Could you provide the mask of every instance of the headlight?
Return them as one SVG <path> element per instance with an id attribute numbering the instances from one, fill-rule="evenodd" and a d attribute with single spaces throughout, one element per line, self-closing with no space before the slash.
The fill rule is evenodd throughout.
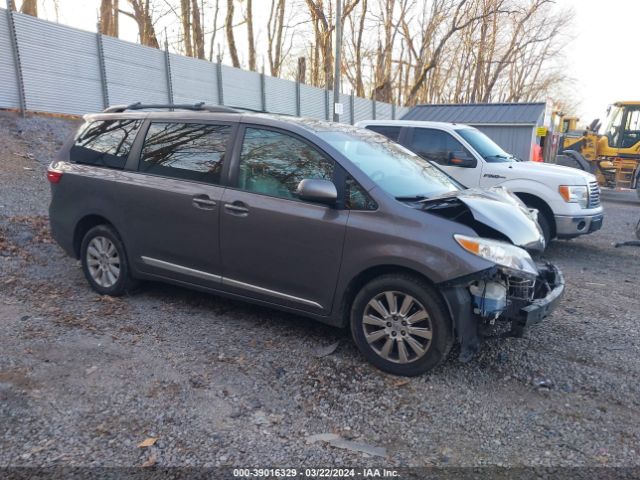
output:
<path id="1" fill-rule="evenodd" d="M 513 270 L 520 272 L 525 272 L 535 276 L 539 275 L 537 268 L 528 252 L 523 249 L 508 243 L 479 237 L 471 237 L 455 233 L 454 237 L 458 244 L 467 251 L 473 254 L 507 268 Z"/>
<path id="2" fill-rule="evenodd" d="M 559 188 L 559 192 L 565 201 L 569 203 L 578 203 L 581 208 L 586 208 L 588 203 L 588 191 L 587 186 L 581 186 L 561 185 Z"/>

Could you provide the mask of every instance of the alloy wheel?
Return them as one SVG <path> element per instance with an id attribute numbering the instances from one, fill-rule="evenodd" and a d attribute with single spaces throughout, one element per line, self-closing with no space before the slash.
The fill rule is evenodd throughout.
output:
<path id="1" fill-rule="evenodd" d="M 431 344 L 433 329 L 431 319 L 427 311 L 419 301 L 410 295 L 396 291 L 386 291 L 377 295 L 368 302 L 363 312 L 362 325 L 366 340 L 374 351 L 381 357 L 388 361 L 404 364 L 413 362 L 423 357 L 427 352 Z"/>
<path id="2" fill-rule="evenodd" d="M 100 286 L 105 288 L 109 288 L 116 284 L 120 276 L 120 271 L 121 263 L 120 256 L 113 242 L 109 239 L 103 236 L 96 236 L 90 240 L 86 253 L 86 259 L 89 273 L 94 281 Z"/>

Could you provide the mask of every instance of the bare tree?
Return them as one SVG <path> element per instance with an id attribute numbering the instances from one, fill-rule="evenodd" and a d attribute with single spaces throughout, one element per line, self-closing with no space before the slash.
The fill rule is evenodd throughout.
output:
<path id="1" fill-rule="evenodd" d="M 205 59 L 205 46 L 204 48 L 205 41 L 202 23 L 201 9 L 198 3 L 198 0 L 191 0 L 191 10 L 192 18 L 191 22 L 192 28 L 192 35 L 191 35 L 193 44 L 192 51 L 194 57 L 201 59 Z"/>
<path id="2" fill-rule="evenodd" d="M 245 15 L 245 19 L 247 26 L 247 33 L 248 55 L 248 66 L 250 71 L 256 71 L 256 52 L 254 36 L 253 19 L 252 0 L 246 0 L 247 3 Z"/>
<path id="3" fill-rule="evenodd" d="M 133 14 L 122 10 L 118 11 L 134 19 L 138 25 L 139 37 L 141 44 L 155 48 L 159 48 L 159 45 L 155 30 L 152 7 L 150 4 L 150 0 L 128 0 L 133 10 Z"/>
<path id="4" fill-rule="evenodd" d="M 36 17 L 38 16 L 37 1 L 38 0 L 23 0 L 23 2 L 20 9 L 20 13 L 26 14 L 29 15 Z"/>
<path id="5" fill-rule="evenodd" d="M 227 0 L 227 13 L 225 23 L 225 27 L 227 40 L 227 44 L 232 61 L 233 66 L 240 69 L 240 62 L 238 56 L 234 33 L 233 29 L 234 27 L 233 23 L 234 11 L 234 0 Z"/>
<path id="6" fill-rule="evenodd" d="M 180 18 L 181 22 L 184 45 L 184 51 L 187 56 L 193 56 L 193 52 L 191 32 L 192 32 L 191 15 L 191 5 L 190 0 L 180 0 Z"/>
<path id="7" fill-rule="evenodd" d="M 285 8 L 285 0 L 271 0 L 270 12 L 267 24 L 267 56 L 271 75 L 275 77 L 279 76 L 282 63 L 283 39 Z"/>
<path id="8" fill-rule="evenodd" d="M 216 36 L 217 36 L 218 26 L 217 24 L 219 12 L 219 0 L 215 0 L 215 5 L 213 10 L 212 29 L 210 40 L 209 56 L 208 57 L 209 61 L 213 61 L 213 54 Z"/>
<path id="9" fill-rule="evenodd" d="M 343 0 L 344 43 L 341 70 L 346 92 L 350 86 L 357 95 L 385 102 L 400 102 L 411 105 L 420 102 L 475 102 L 540 100 L 550 95 L 566 95 L 568 81 L 562 71 L 564 36 L 572 17 L 558 8 L 552 0 Z M 157 25 L 167 25 L 166 15 L 171 14 L 178 21 L 179 33 L 170 28 L 171 48 L 196 58 L 205 58 L 205 40 L 209 42 L 207 56 L 212 61 L 217 45 L 219 58 L 226 51 L 234 67 L 241 67 L 241 58 L 246 58 L 246 67 L 256 72 L 259 57 L 264 54 L 270 75 L 294 79 L 320 87 L 331 86 L 333 82 L 335 12 L 333 0 L 271 0 L 268 18 L 255 16 L 258 3 L 250 0 L 100 0 L 100 32 L 118 36 L 118 14 L 128 15 L 137 22 L 141 43 L 158 48 Z M 247 30 L 238 46 L 239 27 L 245 23 Z M 119 10 L 124 2 L 132 8 Z M 239 2 L 242 14 L 235 13 Z"/>
<path id="10" fill-rule="evenodd" d="M 317 85 L 325 84 L 327 87 L 333 83 L 333 49 L 332 34 L 335 27 L 333 20 L 332 4 L 329 1 L 329 8 L 325 12 L 324 0 L 305 0 L 307 5 L 314 31 L 315 39 L 315 43 L 314 54 L 312 58 L 312 84 Z M 344 6 L 341 18 L 342 23 L 349 16 L 360 1 L 361 0 L 349 0 Z"/>
<path id="11" fill-rule="evenodd" d="M 118 38 L 119 32 L 119 0 L 101 0 L 100 8 L 99 29 L 100 33 Z"/>

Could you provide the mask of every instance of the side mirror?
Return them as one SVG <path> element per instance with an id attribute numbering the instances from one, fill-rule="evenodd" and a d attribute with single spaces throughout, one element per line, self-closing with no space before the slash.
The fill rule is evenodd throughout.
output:
<path id="1" fill-rule="evenodd" d="M 316 179 L 303 179 L 298 185 L 296 193 L 299 199 L 312 202 L 316 202 L 326 204 L 332 204 L 336 202 L 337 198 L 337 190 L 333 182 L 328 180 Z"/>
<path id="2" fill-rule="evenodd" d="M 475 168 L 477 165 L 477 160 L 465 151 L 453 151 L 449 153 L 448 165 L 453 166 L 467 168 Z"/>

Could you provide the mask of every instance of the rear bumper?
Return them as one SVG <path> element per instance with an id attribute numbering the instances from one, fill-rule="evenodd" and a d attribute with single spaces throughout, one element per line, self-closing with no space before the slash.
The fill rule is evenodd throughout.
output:
<path id="1" fill-rule="evenodd" d="M 557 238 L 569 238 L 594 232 L 598 230 L 602 227 L 604 216 L 603 212 L 594 215 L 578 216 L 555 216 L 556 232 Z"/>

